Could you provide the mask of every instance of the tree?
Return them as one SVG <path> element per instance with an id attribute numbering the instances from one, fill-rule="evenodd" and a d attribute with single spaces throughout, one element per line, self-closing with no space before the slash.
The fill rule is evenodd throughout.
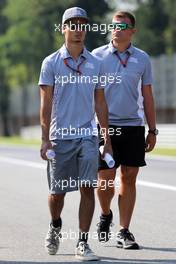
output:
<path id="1" fill-rule="evenodd" d="M 170 0 L 135 0 L 135 10 L 134 12 L 136 16 L 137 20 L 137 25 L 138 31 L 135 37 L 135 44 L 139 47 L 147 52 L 151 55 L 156 56 L 162 54 L 173 54 L 176 50 L 176 29 L 175 25 L 176 21 L 176 1 Z M 131 3 L 131 0 L 126 0 L 127 3 Z"/>
<path id="2" fill-rule="evenodd" d="M 9 105 L 9 99 L 10 89 L 7 81 L 8 71 L 9 62 L 7 57 L 6 50 L 3 49 L 3 44 L 4 44 L 1 40 L 0 42 L 0 51 L 1 49 L 0 56 L 0 109 L 2 124 L 2 129 L 3 135 L 7 136 L 11 135 L 10 134 L 8 123 Z M 0 5 L 0 38 L 6 31 L 8 27 L 8 21 L 4 15 L 3 14 L 3 10 L 7 3 L 6 4 L 6 0 L 1 0 Z"/>
<path id="3" fill-rule="evenodd" d="M 163 5 L 163 1 L 159 0 L 149 0 L 140 4 L 137 9 L 135 13 L 137 20 L 137 25 L 138 31 L 136 35 L 135 41 L 136 45 L 143 49 L 151 55 L 155 55 L 154 56 L 165 53 L 166 49 L 166 44 L 164 40 L 164 33 L 168 24 L 168 16 Z"/>
<path id="4" fill-rule="evenodd" d="M 165 9 L 168 16 L 168 23 L 164 33 L 164 39 L 166 46 L 166 53 L 169 54 L 174 54 L 172 53 L 176 52 L 176 26 L 175 28 L 176 22 L 176 1 L 170 0 L 163 0 L 163 8 Z"/>
<path id="5" fill-rule="evenodd" d="M 96 22 L 99 26 L 101 23 L 106 24 L 108 23 L 106 14 L 110 14 L 108 13 L 113 10 L 112 9 L 108 4 L 107 1 L 101 0 L 102 1 L 97 0 L 95 1 L 88 0 L 90 1 L 76 0 L 74 4 L 86 10 L 88 14 L 88 16 L 90 20 L 90 24 L 96 24 Z M 106 34 L 101 34 L 100 31 L 98 32 L 89 31 L 87 35 L 86 46 L 87 46 L 89 50 L 91 50 L 99 46 L 104 45 L 107 39 L 107 35 L 108 31 Z"/>
<path id="6" fill-rule="evenodd" d="M 1 95 L 0 104 L 1 112 L 4 112 L 3 118 L 7 117 L 9 106 L 10 89 L 15 89 L 16 86 L 21 87 L 23 96 L 22 100 L 23 104 L 22 110 L 23 120 L 22 125 L 28 125 L 28 119 L 26 115 L 26 109 L 28 97 L 28 91 L 30 83 L 37 83 L 42 60 L 61 46 L 64 41 L 62 33 L 55 30 L 55 25 L 61 23 L 64 10 L 70 7 L 77 6 L 84 8 L 87 10 L 91 22 L 96 23 L 105 22 L 105 15 L 110 9 L 108 6 L 107 1 L 102 0 L 102 1 L 97 0 L 93 1 L 89 0 L 85 1 L 81 0 L 53 1 L 49 0 L 1 0 L 0 5 L 0 48 L 4 51 L 0 53 L 1 85 Z M 102 35 L 98 32 L 88 32 L 87 37 L 87 45 L 90 50 L 104 43 L 106 35 Z M 7 125 L 3 124 L 6 128 L 4 134 L 9 134 L 7 131 Z"/>

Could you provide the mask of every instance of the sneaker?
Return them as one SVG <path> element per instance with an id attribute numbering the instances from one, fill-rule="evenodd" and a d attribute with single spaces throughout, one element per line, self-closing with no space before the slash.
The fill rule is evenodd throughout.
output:
<path id="1" fill-rule="evenodd" d="M 139 249 L 139 245 L 135 242 L 135 239 L 132 233 L 130 233 L 128 229 L 124 228 L 120 230 L 117 235 L 117 246 L 118 248 L 131 249 Z"/>
<path id="2" fill-rule="evenodd" d="M 113 215 L 111 210 L 110 209 L 110 214 L 106 216 L 101 215 L 100 218 L 100 222 L 97 224 L 98 228 L 97 230 L 99 242 L 107 242 L 109 239 L 111 234 L 110 233 L 110 226 L 114 225 L 112 223 Z"/>
<path id="3" fill-rule="evenodd" d="M 56 228 L 51 225 L 53 224 L 50 224 L 49 227 L 49 229 L 46 236 L 45 241 L 45 248 L 48 254 L 51 255 L 55 255 L 57 252 L 59 248 L 59 240 L 61 237 L 61 232 L 60 234 L 61 227 Z"/>
<path id="4" fill-rule="evenodd" d="M 99 257 L 95 255 L 93 251 L 92 251 L 87 243 L 83 241 L 81 241 L 76 248 L 75 253 L 75 257 L 80 260 L 85 261 L 94 261 L 99 260 Z"/>

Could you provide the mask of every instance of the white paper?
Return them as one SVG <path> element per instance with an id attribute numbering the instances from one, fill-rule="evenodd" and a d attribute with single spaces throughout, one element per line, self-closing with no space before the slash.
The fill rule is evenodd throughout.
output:
<path id="1" fill-rule="evenodd" d="M 113 168 L 115 164 L 115 162 L 113 158 L 109 153 L 105 153 L 104 158 L 102 158 L 107 164 L 109 168 Z M 104 146 L 102 146 L 99 148 L 101 155 L 103 152 Z"/>

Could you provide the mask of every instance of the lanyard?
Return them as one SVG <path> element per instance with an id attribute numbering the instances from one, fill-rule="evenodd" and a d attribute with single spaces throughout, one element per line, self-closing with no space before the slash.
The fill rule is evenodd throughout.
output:
<path id="1" fill-rule="evenodd" d="M 71 67 L 68 63 L 67 59 L 65 57 L 64 62 L 64 64 L 73 71 L 79 74 L 80 75 L 83 73 L 80 71 L 80 67 L 85 60 L 85 58 L 83 58 L 83 59 L 79 64 L 77 67 L 77 69 Z"/>
<path id="2" fill-rule="evenodd" d="M 115 53 L 119 60 L 121 65 L 123 65 L 123 67 L 126 67 L 127 65 L 128 60 L 130 56 L 130 54 L 128 51 L 127 54 L 126 59 L 124 60 L 121 59 L 118 53 L 119 52 L 115 52 Z"/>

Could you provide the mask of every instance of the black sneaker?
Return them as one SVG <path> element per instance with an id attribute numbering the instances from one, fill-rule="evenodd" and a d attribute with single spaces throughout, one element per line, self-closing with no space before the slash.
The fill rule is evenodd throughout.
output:
<path id="1" fill-rule="evenodd" d="M 110 209 L 110 214 L 106 216 L 102 215 L 100 217 L 100 222 L 97 224 L 98 228 L 97 230 L 99 242 L 107 242 L 109 240 L 110 236 L 110 226 L 112 226 L 112 222 L 113 216 L 112 212 Z"/>
<path id="2" fill-rule="evenodd" d="M 130 233 L 128 229 L 124 228 L 120 230 L 117 235 L 117 246 L 118 248 L 131 249 L 139 249 L 139 245 L 135 242 L 135 239 L 132 233 Z"/>

